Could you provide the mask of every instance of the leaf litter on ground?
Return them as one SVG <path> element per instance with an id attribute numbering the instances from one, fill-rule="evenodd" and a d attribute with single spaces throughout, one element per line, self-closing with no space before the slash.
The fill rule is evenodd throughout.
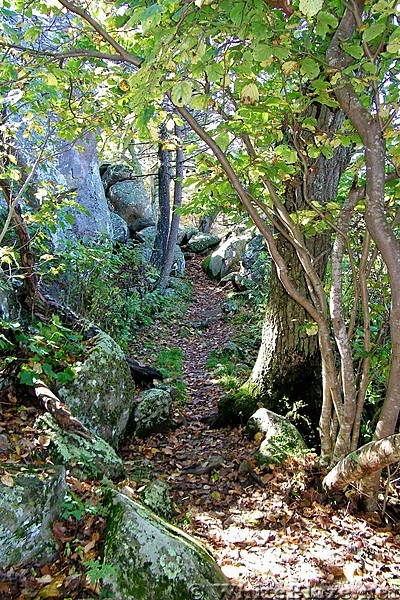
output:
<path id="1" fill-rule="evenodd" d="M 121 449 L 130 477 L 119 485 L 140 500 L 139 490 L 147 483 L 159 477 L 170 486 L 176 509 L 176 524 L 205 543 L 234 587 L 232 598 L 400 598 L 400 532 L 398 508 L 393 508 L 391 519 L 381 519 L 378 514 L 364 515 L 356 513 L 351 489 L 343 503 L 331 503 L 321 491 L 322 473 L 316 455 L 311 453 L 302 460 L 288 460 L 279 468 L 271 466 L 261 471 L 252 460 L 259 443 L 248 438 L 243 428 L 210 429 L 203 417 L 216 413 L 218 401 L 227 392 L 206 365 L 212 350 L 217 350 L 232 339 L 233 333 L 226 316 L 220 310 L 217 317 L 203 316 L 212 306 L 213 312 L 224 302 L 226 289 L 208 280 L 202 272 L 200 259 L 188 260 L 188 271 L 192 280 L 194 299 L 185 316 L 164 323 L 161 317 L 136 340 L 135 355 L 151 363 L 160 347 L 180 348 L 184 355 L 183 371 L 187 396 L 186 403 L 177 402 L 174 411 L 178 428 L 166 434 L 155 434 L 143 440 L 128 438 Z M 100 598 L 100 582 L 91 576 L 101 564 L 101 552 L 105 518 L 100 512 L 86 512 L 67 515 L 53 524 L 53 533 L 59 547 L 58 557 L 53 563 L 38 567 L 23 568 L 16 566 L 0 570 L 0 597 L 21 599 L 40 598 Z M 49 462 L 47 448 L 49 440 L 34 429 L 34 420 L 42 410 L 28 393 L 5 388 L 0 391 L 0 479 L 12 486 L 12 473 L 6 470 L 9 464 L 44 466 Z M 101 491 L 97 481 L 79 481 L 69 476 L 69 488 L 81 506 L 98 504 Z M 214 469 L 195 469 L 213 457 L 219 457 Z M 197 319 L 209 321 L 206 328 L 200 329 L 192 325 Z"/>

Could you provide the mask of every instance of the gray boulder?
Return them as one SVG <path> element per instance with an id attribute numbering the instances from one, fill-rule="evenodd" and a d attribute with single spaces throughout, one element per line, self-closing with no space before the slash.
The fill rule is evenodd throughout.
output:
<path id="1" fill-rule="evenodd" d="M 0 318 L 6 321 L 9 321 L 17 318 L 18 314 L 18 305 L 16 296 L 15 291 L 12 285 L 3 272 L 0 269 Z"/>
<path id="2" fill-rule="evenodd" d="M 171 412 L 172 399 L 168 391 L 157 388 L 153 388 L 143 392 L 138 396 L 139 402 L 134 412 L 135 428 L 135 435 L 139 437 L 145 437 L 151 434 L 168 430 L 172 425 Z"/>
<path id="3" fill-rule="evenodd" d="M 184 277 L 185 269 L 185 260 L 184 255 L 179 245 L 176 245 L 174 252 L 174 260 L 171 271 L 171 276 L 176 277 Z M 136 235 L 136 239 L 141 242 L 142 242 L 146 250 L 153 250 L 156 234 L 156 226 L 150 226 L 143 229 Z M 151 257 L 151 253 L 149 253 L 148 258 L 150 261 Z"/>
<path id="4" fill-rule="evenodd" d="M 36 428 L 49 437 L 50 441 L 48 448 L 52 461 L 58 465 L 64 465 L 77 479 L 100 479 L 104 477 L 116 481 L 123 479 L 125 475 L 125 468 L 121 459 L 116 454 L 113 448 L 102 439 L 94 435 L 92 441 L 78 435 L 61 429 L 51 415 L 46 414 L 39 417 L 35 424 Z"/>
<path id="5" fill-rule="evenodd" d="M 190 252 L 196 253 L 200 254 L 205 253 L 212 248 L 219 244 L 220 238 L 214 234 L 204 233 L 199 233 L 191 237 L 186 247 L 186 249 Z"/>
<path id="6" fill-rule="evenodd" d="M 56 465 L 30 469 L 23 471 L 20 466 L 2 464 L 7 474 L 7 481 L 4 474 L 0 483 L 0 567 L 6 567 L 15 564 L 27 565 L 32 562 L 43 564 L 53 559 L 57 553 L 58 547 L 52 536 L 52 522 L 60 517 L 61 507 L 67 488 L 64 468 Z"/>
<path id="7" fill-rule="evenodd" d="M 192 226 L 180 226 L 179 229 L 177 239 L 177 244 L 180 246 L 186 245 L 192 237 L 198 233 L 199 233 L 198 229 L 196 227 Z"/>
<path id="8" fill-rule="evenodd" d="M 78 374 L 75 379 L 58 390 L 58 395 L 62 401 L 66 403 L 73 415 L 77 417 L 89 430 L 105 440 L 114 448 L 118 446 L 123 437 L 133 404 L 134 384 L 124 353 L 112 338 L 103 332 L 93 338 L 94 347 L 87 359 L 77 366 Z"/>
<path id="9" fill-rule="evenodd" d="M 108 198 L 115 212 L 124 219 L 128 226 L 138 232 L 137 221 L 141 222 L 141 229 L 149 225 L 154 224 L 154 218 L 152 206 L 148 195 L 141 180 L 136 179 L 117 182 L 108 189 Z"/>
<path id="10" fill-rule="evenodd" d="M 137 240 L 145 245 L 145 247 L 152 250 L 153 249 L 156 235 L 156 228 L 153 224 L 153 226 L 149 226 L 142 229 L 136 236 Z"/>
<path id="11" fill-rule="evenodd" d="M 106 193 L 108 193 L 110 187 L 117 183 L 130 180 L 134 180 L 138 174 L 132 168 L 125 164 L 109 164 L 102 174 L 102 182 Z"/>
<path id="12" fill-rule="evenodd" d="M 185 258 L 183 253 L 180 247 L 176 244 L 174 252 L 174 261 L 171 270 L 171 275 L 174 277 L 184 277 L 185 273 Z"/>
<path id="13" fill-rule="evenodd" d="M 89 134 L 73 143 L 69 143 L 57 137 L 55 130 L 48 141 L 49 152 L 52 158 L 48 160 L 44 159 L 34 178 L 34 184 L 62 190 L 63 195 L 75 194 L 74 201 L 82 207 L 84 211 L 70 207 L 63 210 L 73 216 L 74 220 L 73 224 L 67 223 L 62 230 L 60 227 L 54 235 L 53 240 L 56 246 L 64 245 L 66 241 L 72 237 L 82 238 L 87 237 L 92 238 L 97 237 L 102 233 L 112 235 L 111 217 L 99 172 L 95 135 Z M 37 156 L 36 144 L 40 143 L 40 139 L 25 137 L 23 125 L 16 133 L 16 145 L 18 149 L 18 159 L 21 166 L 28 171 L 32 166 Z"/>
<path id="14" fill-rule="evenodd" d="M 112 230 L 113 232 L 112 237 L 113 241 L 123 244 L 127 243 L 130 238 L 130 232 L 127 223 L 119 215 L 114 212 L 110 213 L 111 218 Z"/>
<path id="15" fill-rule="evenodd" d="M 220 244 L 204 262 L 204 267 L 207 274 L 213 278 L 219 280 L 234 272 L 239 272 L 241 265 L 242 256 L 248 242 L 250 234 L 247 232 L 239 234 L 231 234 Z"/>
<path id="16" fill-rule="evenodd" d="M 98 236 L 99 233 L 103 233 L 111 237 L 113 231 L 111 217 L 100 176 L 97 158 L 97 153 L 95 152 L 87 170 L 85 174 L 82 173 L 82 181 L 77 188 L 76 202 L 86 210 L 84 211 L 73 211 L 74 223 L 71 227 L 71 233 L 76 237 L 81 238 L 85 237 L 92 238 Z"/>
<path id="17" fill-rule="evenodd" d="M 104 564 L 113 566 L 103 578 L 103 588 L 110 593 L 114 600 L 219 600 L 229 591 L 229 584 L 212 557 L 204 546 L 177 528 L 159 518 L 142 506 L 115 490 L 110 490 L 108 502 L 109 515 L 106 529 L 104 549 Z"/>
<path id="18" fill-rule="evenodd" d="M 251 416 L 247 424 L 246 429 L 253 435 L 259 432 L 265 433 L 264 439 L 256 455 L 257 462 L 260 464 L 281 464 L 284 460 L 290 456 L 303 456 L 307 451 L 307 447 L 301 435 L 296 428 L 285 418 L 265 408 L 260 408 Z"/>
<path id="19" fill-rule="evenodd" d="M 260 235 L 254 235 L 248 242 L 242 256 L 239 274 L 240 278 L 249 280 L 249 281 L 261 286 L 265 289 L 267 287 L 271 266 L 271 259 L 266 248 L 264 238 Z"/>
<path id="20" fill-rule="evenodd" d="M 146 485 L 140 494 L 143 503 L 157 515 L 167 520 L 171 520 L 176 513 L 173 506 L 170 489 L 167 484 L 163 481 L 157 479 Z"/>

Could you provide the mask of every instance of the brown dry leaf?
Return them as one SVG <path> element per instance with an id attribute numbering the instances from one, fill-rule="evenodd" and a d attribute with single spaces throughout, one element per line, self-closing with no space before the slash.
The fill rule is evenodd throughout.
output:
<path id="1" fill-rule="evenodd" d="M 92 540 L 85 545 L 84 548 L 84 554 L 86 554 L 92 549 L 93 549 L 100 537 L 100 534 L 97 532 L 95 532 L 92 537 Z"/>
<path id="2" fill-rule="evenodd" d="M 6 472 L 5 472 L 3 476 L 1 477 L 0 481 L 5 485 L 8 487 L 13 487 L 14 485 L 14 479 L 12 475 L 10 473 Z"/>
<path id="3" fill-rule="evenodd" d="M 362 572 L 359 566 L 356 562 L 352 562 L 345 564 L 343 567 L 343 572 L 346 578 L 349 582 L 353 582 L 355 577 L 358 576 L 362 575 Z"/>
<path id="4" fill-rule="evenodd" d="M 38 438 L 38 440 L 41 446 L 46 447 L 48 447 L 51 441 L 51 438 L 48 436 L 44 435 L 40 435 Z"/>
<path id="5" fill-rule="evenodd" d="M 63 574 L 55 578 L 52 582 L 41 589 L 37 597 L 45 599 L 48 598 L 59 598 L 63 596 L 61 596 L 59 588 L 61 588 L 65 580 L 66 576 Z"/>

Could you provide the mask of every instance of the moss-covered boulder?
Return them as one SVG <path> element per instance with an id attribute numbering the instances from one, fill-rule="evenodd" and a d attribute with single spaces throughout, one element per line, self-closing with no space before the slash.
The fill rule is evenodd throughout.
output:
<path id="1" fill-rule="evenodd" d="M 64 465 L 77 479 L 100 479 L 104 477 L 116 481 L 122 479 L 125 475 L 125 468 L 121 459 L 112 447 L 100 437 L 93 435 L 93 440 L 89 440 L 74 433 L 67 432 L 61 429 L 51 415 L 45 414 L 37 419 L 35 425 L 37 429 L 49 437 L 50 441 L 48 448 L 52 461 L 56 464 Z"/>
<path id="2" fill-rule="evenodd" d="M 219 244 L 220 238 L 214 234 L 206 233 L 199 233 L 191 237 L 186 247 L 189 252 L 200 254 L 204 253 Z"/>
<path id="3" fill-rule="evenodd" d="M 170 490 L 167 484 L 163 481 L 157 479 L 147 484 L 140 494 L 141 499 L 146 506 L 159 516 L 167 520 L 171 520 L 176 513 L 174 509 Z"/>
<path id="4" fill-rule="evenodd" d="M 115 490 L 110 490 L 108 494 L 108 503 L 109 515 L 105 534 L 104 563 L 111 566 L 103 579 L 103 586 L 114 600 L 216 600 L 222 598 L 229 588 L 227 581 L 212 557 L 204 546 L 177 528 L 157 517 L 144 507 Z"/>
<path id="5" fill-rule="evenodd" d="M 166 390 L 158 388 L 152 388 L 141 393 L 137 398 L 139 401 L 134 412 L 135 427 L 134 431 L 136 436 L 141 437 L 145 437 L 153 433 L 167 431 L 172 425 L 171 411 L 172 399 L 170 394 Z"/>
<path id="6" fill-rule="evenodd" d="M 74 380 L 58 390 L 58 395 L 62 401 L 66 403 L 73 415 L 77 417 L 89 430 L 102 438 L 115 448 L 117 448 L 123 437 L 133 404 L 134 384 L 124 353 L 112 338 L 103 332 L 94 337 L 94 347 L 86 360 L 77 366 L 78 374 Z"/>
<path id="7" fill-rule="evenodd" d="M 23 472 L 21 466 L 2 464 L 4 470 L 0 483 L 0 567 L 5 567 L 16 564 L 26 565 L 32 563 L 43 564 L 56 556 L 58 547 L 52 536 L 52 522 L 60 517 L 62 503 L 64 499 L 67 487 L 65 479 L 65 469 L 60 466 L 47 467 L 38 469 L 32 468 Z"/>
<path id="8" fill-rule="evenodd" d="M 300 456 L 307 452 L 307 447 L 301 435 L 296 428 L 285 418 L 265 408 L 260 408 L 249 419 L 246 429 L 253 435 L 260 432 L 264 433 L 265 436 L 256 455 L 257 462 L 262 465 L 265 464 L 276 464 L 278 465 L 290 456 Z"/>

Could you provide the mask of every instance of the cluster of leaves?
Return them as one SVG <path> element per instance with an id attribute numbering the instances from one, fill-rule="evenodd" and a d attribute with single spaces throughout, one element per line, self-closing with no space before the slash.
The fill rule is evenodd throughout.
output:
<path id="1" fill-rule="evenodd" d="M 0 358 L 4 366 L 13 370 L 17 366 L 20 382 L 27 385 L 33 385 L 36 378 L 47 381 L 56 380 L 61 385 L 75 378 L 74 363 L 83 356 L 85 349 L 81 334 L 64 326 L 57 315 L 53 315 L 47 324 L 34 317 L 29 324 L 15 321 L 8 321 L 0 320 Z"/>
<path id="2" fill-rule="evenodd" d="M 157 275 L 144 260 L 139 250 L 132 244 L 123 245 L 116 248 L 109 240 L 105 239 L 98 242 L 68 242 L 65 250 L 53 257 L 53 263 L 61 280 L 63 298 L 68 305 L 82 316 L 93 322 L 109 334 L 125 349 L 139 328 L 150 324 L 155 313 L 162 309 L 167 301 L 157 290 L 153 290 Z"/>
<path id="3" fill-rule="evenodd" d="M 250 374 L 261 340 L 261 332 L 263 312 L 265 297 L 257 293 L 256 288 L 244 294 L 233 293 L 224 306 L 231 311 L 230 323 L 232 328 L 232 340 L 217 350 L 212 351 L 207 362 L 207 366 L 226 390 L 237 390 Z"/>

